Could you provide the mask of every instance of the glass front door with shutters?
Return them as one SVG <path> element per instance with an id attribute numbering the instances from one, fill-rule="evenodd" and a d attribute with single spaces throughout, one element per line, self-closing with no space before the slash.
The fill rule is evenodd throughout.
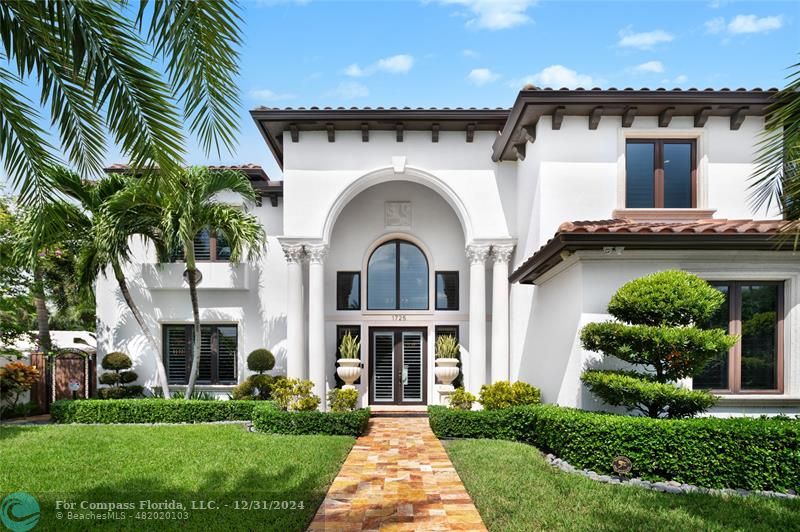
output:
<path id="1" fill-rule="evenodd" d="M 417 405 L 426 404 L 426 329 L 396 329 L 370 328 L 370 403 L 377 405 Z"/>

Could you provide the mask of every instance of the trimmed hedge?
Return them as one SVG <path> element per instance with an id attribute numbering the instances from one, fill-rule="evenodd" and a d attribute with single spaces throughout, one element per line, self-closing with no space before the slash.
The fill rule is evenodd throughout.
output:
<path id="1" fill-rule="evenodd" d="M 624 455 L 631 459 L 633 466 L 631 475 L 651 480 L 671 480 L 712 488 L 742 488 L 751 490 L 800 491 L 800 420 L 785 418 L 702 418 L 669 420 L 591 412 L 549 405 L 510 408 L 506 410 L 467 412 L 436 406 L 429 407 L 430 426 L 438 437 L 507 439 L 528 443 L 567 461 L 575 467 L 613 475 L 611 464 L 614 457 Z"/>
<path id="2" fill-rule="evenodd" d="M 253 411 L 253 426 L 259 431 L 269 433 L 300 435 L 314 434 L 360 436 L 366 431 L 370 415 L 370 409 L 359 409 L 348 412 L 292 411 L 281 410 L 272 405 L 260 405 Z"/>
<path id="3" fill-rule="evenodd" d="M 103 423 L 192 423 L 241 420 L 251 420 L 254 407 L 259 403 L 253 401 L 191 400 L 176 399 L 172 400 L 158 399 L 120 399 L 90 400 L 62 400 L 54 402 L 51 406 L 51 418 L 58 423 L 80 423 L 84 424 Z"/>

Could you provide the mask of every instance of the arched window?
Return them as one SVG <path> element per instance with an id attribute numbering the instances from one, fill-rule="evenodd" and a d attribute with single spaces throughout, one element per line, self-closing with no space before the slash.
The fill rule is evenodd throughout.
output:
<path id="1" fill-rule="evenodd" d="M 392 240 L 383 244 L 373 251 L 368 263 L 367 282 L 367 310 L 427 310 L 429 306 L 429 279 L 427 259 L 421 250 L 415 245 L 409 242 L 400 240 Z"/>

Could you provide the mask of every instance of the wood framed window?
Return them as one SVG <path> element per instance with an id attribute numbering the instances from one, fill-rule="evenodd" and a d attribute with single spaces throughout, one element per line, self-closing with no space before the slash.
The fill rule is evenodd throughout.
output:
<path id="1" fill-rule="evenodd" d="M 695 139 L 626 139 L 625 208 L 697 208 L 697 160 Z"/>
<path id="2" fill-rule="evenodd" d="M 337 305 L 337 310 L 361 310 L 360 291 L 360 280 L 361 274 L 357 271 L 349 272 L 337 272 L 337 293 L 336 297 Z"/>
<path id="3" fill-rule="evenodd" d="M 438 271 L 435 273 L 436 285 L 435 309 L 449 311 L 459 310 L 459 271 Z"/>
<path id="4" fill-rule="evenodd" d="M 237 384 L 238 345 L 238 329 L 236 325 L 201 325 L 201 355 L 197 380 L 197 384 L 225 384 Z M 193 346 L 192 341 L 194 325 L 164 325 L 162 338 L 163 354 L 169 384 L 186 385 L 191 370 Z"/>
<path id="5" fill-rule="evenodd" d="M 230 261 L 231 253 L 231 249 L 223 235 L 215 233 L 207 229 L 203 229 L 194 237 L 195 256 L 195 260 L 199 262 L 221 261 L 223 262 Z M 174 251 L 170 257 L 170 262 L 180 262 L 185 261 L 184 250 L 181 248 Z"/>
<path id="6" fill-rule="evenodd" d="M 740 340 L 729 351 L 720 353 L 718 357 L 710 361 L 701 374 L 693 379 L 693 387 L 697 389 L 708 389 L 717 393 L 737 394 L 760 393 L 783 393 L 784 323 L 784 282 L 753 281 L 729 282 L 711 282 L 711 284 L 726 295 L 726 302 L 710 321 L 709 326 L 728 329 L 729 333 L 740 336 Z"/>

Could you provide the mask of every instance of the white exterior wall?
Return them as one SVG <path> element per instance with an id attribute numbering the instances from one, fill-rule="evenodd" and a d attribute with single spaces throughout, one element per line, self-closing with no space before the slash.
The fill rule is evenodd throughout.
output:
<path id="1" fill-rule="evenodd" d="M 250 264 L 232 264 L 220 262 L 199 262 L 198 267 L 204 277 L 198 288 L 201 321 L 212 324 L 236 324 L 238 328 L 239 359 L 237 367 L 240 381 L 247 376 L 246 357 L 252 350 L 263 347 L 271 350 L 276 358 L 275 374 L 285 373 L 286 305 L 286 265 L 277 236 L 282 234 L 282 209 L 264 201 L 261 207 L 251 205 L 246 208 L 261 220 L 268 235 L 268 242 L 260 261 Z M 188 288 L 181 276 L 186 267 L 181 263 L 157 265 L 153 249 L 146 249 L 140 241 L 134 243 L 136 261 L 125 265 L 126 278 L 135 301 L 149 323 L 149 330 L 161 345 L 163 324 L 192 324 L 192 312 Z M 98 369 L 103 356 L 110 351 L 123 351 L 131 356 L 141 384 L 154 389 L 158 386 L 153 352 L 124 301 L 110 271 L 108 277 L 99 277 L 96 284 L 97 303 Z M 198 385 L 197 390 L 207 390 L 226 397 L 231 387 Z"/>

